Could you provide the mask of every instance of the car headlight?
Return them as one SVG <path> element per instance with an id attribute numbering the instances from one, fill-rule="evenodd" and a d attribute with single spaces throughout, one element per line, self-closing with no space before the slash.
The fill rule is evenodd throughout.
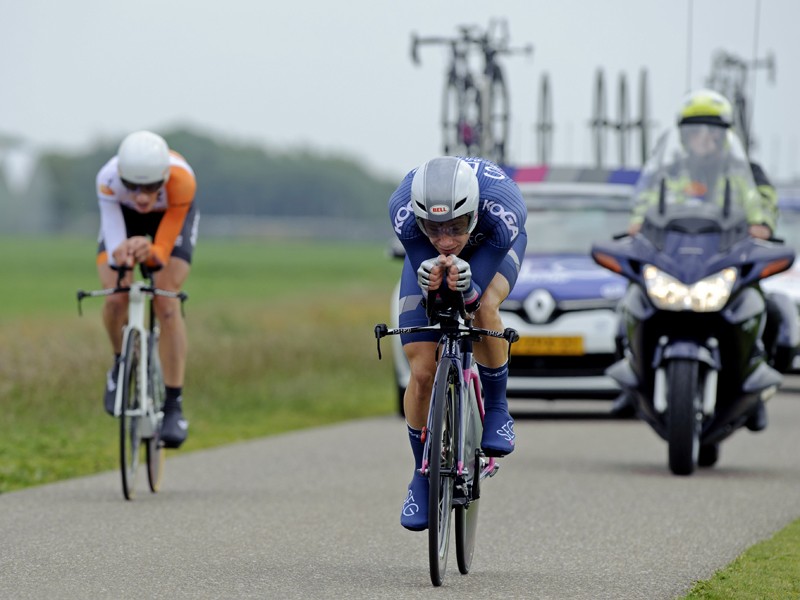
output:
<path id="1" fill-rule="evenodd" d="M 647 293 L 657 309 L 676 311 L 713 312 L 721 310 L 727 302 L 737 277 L 737 269 L 729 267 L 690 285 L 684 284 L 666 273 L 651 265 L 645 265 L 643 272 Z"/>

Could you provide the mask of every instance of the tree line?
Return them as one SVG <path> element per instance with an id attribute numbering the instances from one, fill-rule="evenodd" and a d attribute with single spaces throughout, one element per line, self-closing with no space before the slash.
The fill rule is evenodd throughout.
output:
<path id="1" fill-rule="evenodd" d="M 373 175 L 355 159 L 325 155 L 309 150 L 278 152 L 254 145 L 222 141 L 185 129 L 163 134 L 170 147 L 182 154 L 193 168 L 198 181 L 197 206 L 204 215 L 228 216 L 337 218 L 388 224 L 387 208 L 388 199 L 398 182 Z M 101 143 L 84 154 L 44 153 L 40 160 L 51 181 L 50 192 L 56 222 L 66 225 L 98 210 L 94 184 L 97 171 L 117 151 L 117 146 Z"/>

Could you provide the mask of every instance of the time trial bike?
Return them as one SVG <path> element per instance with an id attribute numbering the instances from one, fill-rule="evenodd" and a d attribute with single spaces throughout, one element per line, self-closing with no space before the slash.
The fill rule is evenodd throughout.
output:
<path id="1" fill-rule="evenodd" d="M 128 294 L 128 318 L 124 328 L 113 415 L 120 420 L 120 463 L 123 493 L 126 500 L 134 499 L 135 492 L 135 479 L 142 447 L 144 444 L 149 488 L 155 494 L 160 488 L 165 458 L 164 445 L 160 438 L 165 390 L 158 349 L 159 329 L 152 300 L 154 296 L 176 298 L 183 302 L 189 298 L 186 293 L 155 288 L 154 274 L 158 269 L 141 264 L 142 279 L 134 281 L 128 286 L 122 284 L 126 274 L 134 268 L 125 266 L 111 266 L 117 273 L 117 285 L 113 288 L 90 291 L 79 290 L 77 294 L 79 310 L 81 314 L 81 301 L 88 297 L 100 297 L 118 294 Z"/>
<path id="2" fill-rule="evenodd" d="M 437 366 L 426 426 L 423 430 L 424 453 L 420 473 L 429 478 L 428 519 L 428 543 L 431 580 L 434 586 L 441 586 L 445 574 L 451 533 L 451 515 L 455 508 L 455 537 L 458 568 L 463 575 L 469 572 L 474 552 L 482 481 L 496 474 L 499 466 L 495 459 L 484 454 L 480 446 L 483 428 L 484 410 L 477 368 L 473 361 L 472 344 L 485 336 L 507 339 L 509 346 L 520 338 L 514 329 L 507 328 L 502 332 L 472 326 L 473 316 L 465 311 L 463 294 L 437 291 L 429 294 L 426 308 L 430 325 L 391 329 L 384 323 L 375 326 L 379 358 L 381 358 L 380 339 L 388 335 L 409 334 L 430 331 L 441 332 L 437 351 Z"/>

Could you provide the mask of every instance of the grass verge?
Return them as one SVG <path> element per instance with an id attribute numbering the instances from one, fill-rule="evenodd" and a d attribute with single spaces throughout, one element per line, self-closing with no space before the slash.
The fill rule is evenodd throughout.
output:
<path id="1" fill-rule="evenodd" d="M 185 288 L 191 296 L 185 307 L 190 346 L 185 387 L 185 412 L 190 421 L 190 437 L 180 452 L 184 452 L 305 427 L 393 412 L 395 404 L 390 360 L 377 361 L 373 326 L 388 319 L 389 297 L 401 265 L 386 258 L 385 248 L 375 244 L 309 244 L 255 241 L 245 242 L 205 241 L 198 247 L 191 276 Z M 100 319 L 102 300 L 84 300 L 82 319 L 76 315 L 75 289 L 97 287 L 92 244 L 81 240 L 36 240 L 0 238 L 0 251 L 6 256 L 19 256 L 6 273 L 5 307 L 0 322 L 0 408 L 5 416 L 0 425 L 0 493 L 118 467 L 118 426 L 102 409 L 102 389 L 112 353 Z"/>

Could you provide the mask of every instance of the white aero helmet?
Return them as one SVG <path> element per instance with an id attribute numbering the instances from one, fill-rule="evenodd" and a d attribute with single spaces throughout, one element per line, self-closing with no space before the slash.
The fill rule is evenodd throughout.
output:
<path id="1" fill-rule="evenodd" d="M 128 135 L 121 143 L 117 154 L 118 158 L 118 171 L 121 178 L 134 184 L 149 184 L 168 180 L 170 169 L 169 149 L 165 140 L 157 134 L 147 131 L 138 131 Z"/>
<path id="2" fill-rule="evenodd" d="M 440 157 L 428 161 L 420 166 L 413 177 L 411 187 L 411 201 L 418 225 L 423 232 L 428 235 L 424 225 L 426 221 L 440 223 L 452 220 L 465 215 L 469 217 L 468 221 L 467 232 L 471 234 L 477 222 L 480 192 L 477 176 L 468 163 L 456 157 Z"/>

